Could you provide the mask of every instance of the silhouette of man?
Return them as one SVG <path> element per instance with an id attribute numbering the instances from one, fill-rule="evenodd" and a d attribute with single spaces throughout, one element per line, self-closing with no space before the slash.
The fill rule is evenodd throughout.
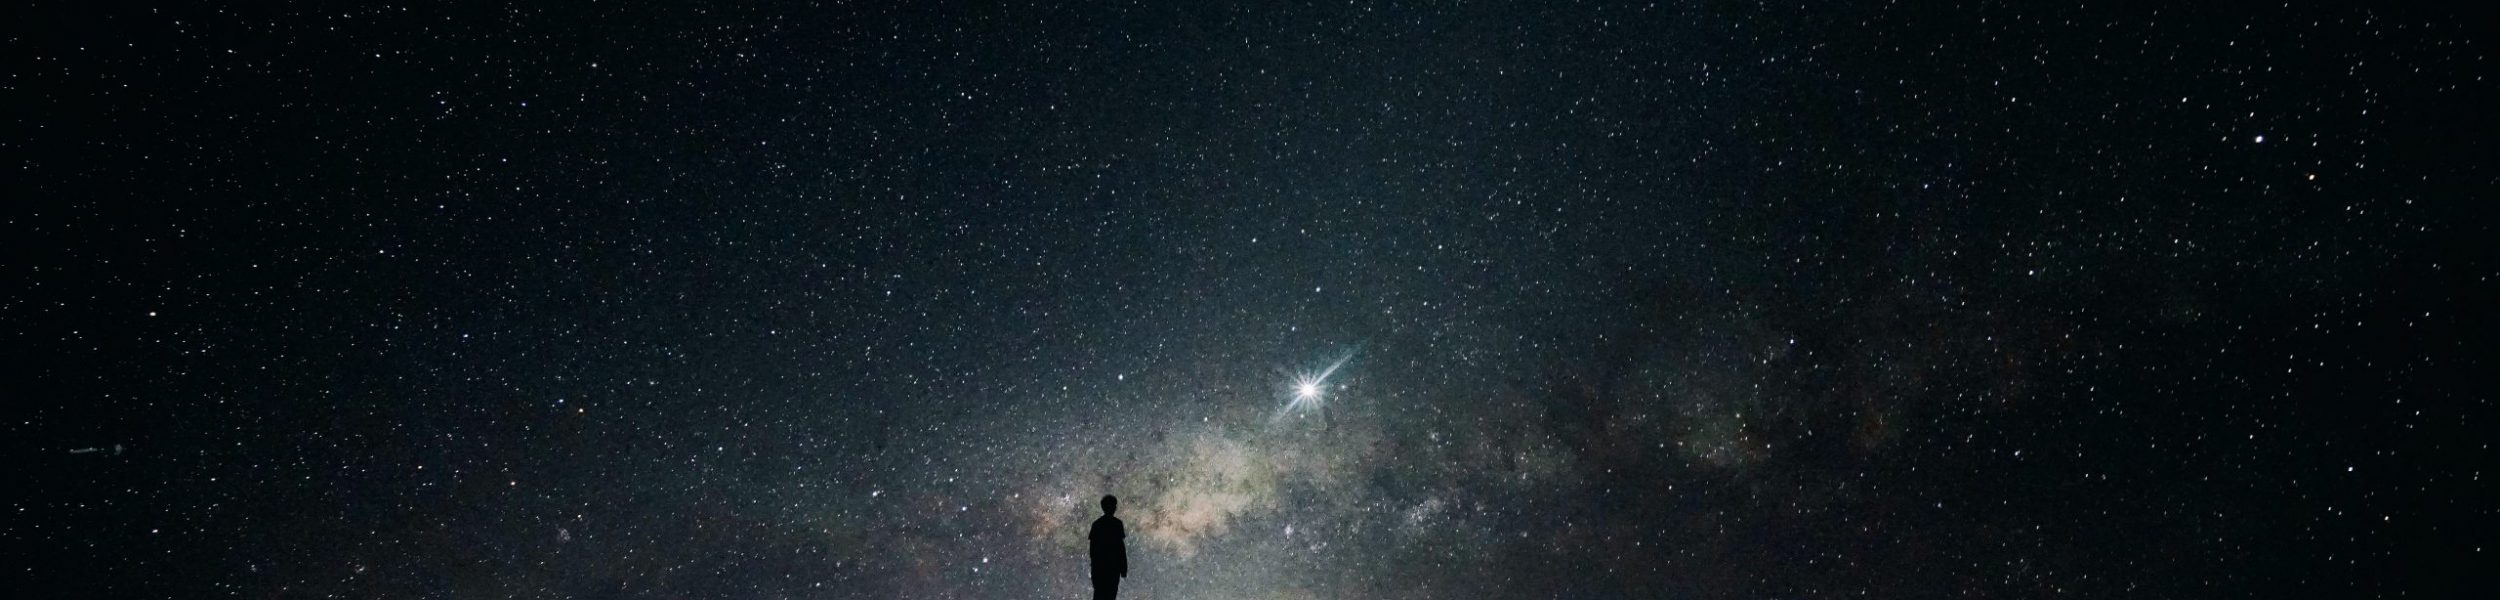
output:
<path id="1" fill-rule="evenodd" d="M 1117 506 L 1116 496 L 1107 495 L 1100 501 L 1104 515 L 1094 522 L 1089 535 L 1091 568 L 1096 600 L 1112 600 L 1116 598 L 1121 579 L 1125 577 L 1128 571 L 1124 540 L 1125 530 L 1123 522 L 1114 516 Z"/>

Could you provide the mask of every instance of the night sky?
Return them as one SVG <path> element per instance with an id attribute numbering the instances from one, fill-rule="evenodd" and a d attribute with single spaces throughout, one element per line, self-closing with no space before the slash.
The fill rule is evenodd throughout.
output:
<path id="1" fill-rule="evenodd" d="M 42 1 L 7 12 L 0 90 L 0 304 L 9 588 L 35 597 L 656 598 L 1078 598 L 1087 595 L 1085 533 L 1101 494 L 1119 494 L 1130 535 L 1130 599 L 2475 596 L 2496 559 L 2494 326 L 2500 82 L 2491 9 L 2174 3 L 1662 3 L 997 4 L 556 2 L 482 6 Z"/>

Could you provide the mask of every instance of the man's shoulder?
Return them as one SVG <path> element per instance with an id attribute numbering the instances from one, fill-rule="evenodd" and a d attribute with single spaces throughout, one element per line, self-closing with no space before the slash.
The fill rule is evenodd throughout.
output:
<path id="1" fill-rule="evenodd" d="M 1096 520 L 1092 525 L 1089 537 L 1096 538 L 1118 538 L 1125 537 L 1125 528 L 1123 523 L 1115 517 L 1105 516 Z"/>

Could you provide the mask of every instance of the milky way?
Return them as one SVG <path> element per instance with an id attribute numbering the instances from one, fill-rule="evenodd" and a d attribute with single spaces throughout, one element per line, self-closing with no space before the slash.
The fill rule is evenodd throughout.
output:
<path id="1" fill-rule="evenodd" d="M 1124 598 L 2382 597 L 2449 594 L 2491 560 L 2492 333 L 2496 90 L 2488 15 L 2455 8 L 1864 4 L 1632 3 L 1019 4 L 151 6 L 48 2 L 11 17 L 0 309 L 15 495 L 4 531 L 27 597 L 1075 598 L 1088 596 L 1086 532 L 1105 493 L 1121 497 L 1132 567 Z"/>

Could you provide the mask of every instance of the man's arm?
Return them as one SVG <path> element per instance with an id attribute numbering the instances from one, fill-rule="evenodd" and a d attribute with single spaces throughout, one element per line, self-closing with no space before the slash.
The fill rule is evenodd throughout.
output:
<path id="1" fill-rule="evenodd" d="M 1119 563 L 1119 577 L 1125 578 L 1128 573 L 1128 562 L 1125 541 L 1125 530 L 1124 523 L 1118 527 L 1116 537 L 1119 541 L 1119 550 L 1120 554 Z"/>

